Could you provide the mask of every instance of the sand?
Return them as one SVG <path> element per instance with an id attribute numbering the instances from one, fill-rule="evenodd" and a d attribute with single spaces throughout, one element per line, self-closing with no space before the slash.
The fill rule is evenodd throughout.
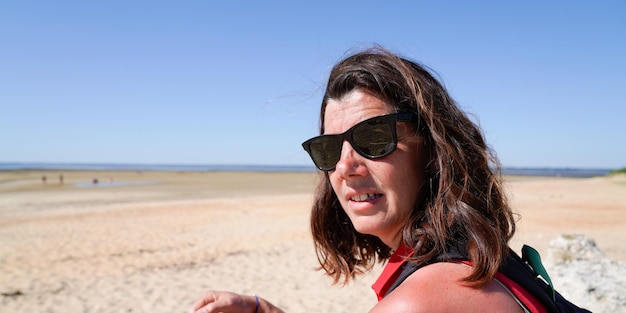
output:
<path id="1" fill-rule="evenodd" d="M 331 285 L 331 280 L 315 269 L 317 263 L 309 233 L 308 216 L 313 190 L 318 177 L 315 173 L 153 172 L 64 171 L 62 185 L 59 180 L 60 171 L 7 171 L 0 174 L 0 312 L 184 312 L 206 289 L 217 289 L 264 296 L 288 312 L 366 312 L 376 301 L 370 287 L 381 267 L 345 287 Z M 516 250 L 525 242 L 545 253 L 549 240 L 563 233 L 582 233 L 594 238 L 599 246 L 610 258 L 626 261 L 626 178 L 564 178 L 508 177 L 507 188 L 513 208 L 521 215 L 517 234 L 511 244 Z M 45 173 L 46 183 L 41 182 Z"/>

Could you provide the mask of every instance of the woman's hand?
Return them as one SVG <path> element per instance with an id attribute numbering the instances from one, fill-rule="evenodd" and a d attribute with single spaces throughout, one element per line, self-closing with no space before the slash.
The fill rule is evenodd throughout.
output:
<path id="1" fill-rule="evenodd" d="M 284 312 L 265 300 L 256 296 L 252 296 L 242 295 L 230 292 L 218 291 L 209 291 L 204 294 L 202 298 L 193 304 L 187 313 L 273 313 L 284 313 Z"/>

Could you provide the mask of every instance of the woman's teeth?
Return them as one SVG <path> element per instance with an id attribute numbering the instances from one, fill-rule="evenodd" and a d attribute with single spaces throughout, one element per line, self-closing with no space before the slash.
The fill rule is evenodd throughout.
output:
<path id="1" fill-rule="evenodd" d="M 369 194 L 363 194 L 354 196 L 349 199 L 352 201 L 361 202 L 378 198 L 382 196 L 381 194 L 367 193 Z"/>

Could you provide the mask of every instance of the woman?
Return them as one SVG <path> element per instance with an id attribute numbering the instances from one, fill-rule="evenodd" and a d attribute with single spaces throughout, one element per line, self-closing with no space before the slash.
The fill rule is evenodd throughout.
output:
<path id="1" fill-rule="evenodd" d="M 377 48 L 355 54 L 338 63 L 331 72 L 321 108 L 321 135 L 302 144 L 324 176 L 317 190 L 311 218 L 312 232 L 321 268 L 337 282 L 346 283 L 357 275 L 370 270 L 377 261 L 388 261 L 383 273 L 374 286 L 380 301 L 370 312 L 523 312 L 521 306 L 494 277 L 508 251 L 508 242 L 515 231 L 514 217 L 506 201 L 497 169 L 499 164 L 486 145 L 481 131 L 457 106 L 445 89 L 426 69 L 416 63 Z M 221 292 L 208 292 L 189 312 L 283 312 L 264 299 Z"/>

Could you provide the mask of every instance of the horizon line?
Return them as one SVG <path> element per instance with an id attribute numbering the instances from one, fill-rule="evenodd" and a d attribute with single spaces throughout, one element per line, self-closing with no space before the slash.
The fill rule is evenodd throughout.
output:
<path id="1" fill-rule="evenodd" d="M 0 171 L 13 170 L 137 170 L 196 171 L 298 171 L 313 172 L 317 170 L 313 164 L 286 164 L 282 165 L 278 164 L 216 164 L 206 163 L 202 164 L 198 163 L 164 163 L 112 162 L 34 162 L 12 161 L 0 161 Z M 543 166 L 501 166 L 502 174 L 519 174 L 526 175 L 531 174 L 555 176 L 566 174 L 581 174 L 593 176 L 597 176 L 604 175 L 621 168 L 578 167 L 566 166 L 559 167 Z"/>

